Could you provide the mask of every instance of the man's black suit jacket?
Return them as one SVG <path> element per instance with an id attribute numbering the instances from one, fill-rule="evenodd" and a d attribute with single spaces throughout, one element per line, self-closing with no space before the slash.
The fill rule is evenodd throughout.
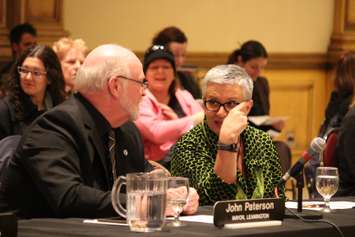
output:
<path id="1" fill-rule="evenodd" d="M 92 117 L 84 103 L 88 103 L 81 95 L 74 95 L 67 101 L 42 115 L 30 127 L 24 136 L 7 170 L 1 175 L 0 200 L 0 211 L 11 210 L 18 210 L 18 216 L 27 218 L 38 217 L 100 217 L 117 215 L 111 204 L 112 170 L 108 166 L 108 159 L 105 152 L 104 142 L 100 139 L 99 132 Z M 151 168 L 144 159 L 142 141 L 139 133 L 133 122 L 129 122 L 115 130 L 119 145 L 117 150 L 118 166 L 118 174 L 123 175 L 132 172 L 146 171 Z"/>

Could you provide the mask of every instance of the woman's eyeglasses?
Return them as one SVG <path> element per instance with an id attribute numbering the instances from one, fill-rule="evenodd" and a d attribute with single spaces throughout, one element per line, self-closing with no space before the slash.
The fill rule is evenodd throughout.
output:
<path id="1" fill-rule="evenodd" d="M 24 77 L 28 75 L 28 72 L 29 74 L 30 72 L 33 77 L 38 78 L 42 76 L 46 75 L 47 72 L 45 71 L 32 70 L 24 67 L 19 66 L 18 65 L 17 70 L 21 77 Z"/>
<path id="2" fill-rule="evenodd" d="M 218 112 L 221 106 L 223 106 L 224 110 L 227 112 L 228 112 L 238 105 L 240 103 L 236 101 L 230 101 L 223 103 L 217 102 L 219 101 L 212 99 L 208 99 L 210 100 L 205 100 L 203 101 L 205 108 L 209 111 L 214 112 Z"/>

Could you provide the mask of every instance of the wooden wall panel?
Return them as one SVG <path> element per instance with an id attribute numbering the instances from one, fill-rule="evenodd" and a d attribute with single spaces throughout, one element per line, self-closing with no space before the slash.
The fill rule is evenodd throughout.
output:
<path id="1" fill-rule="evenodd" d="M 308 72 L 289 71 L 287 72 L 277 70 L 273 70 L 268 73 L 268 78 L 270 86 L 270 97 L 271 109 L 270 114 L 274 116 L 287 116 L 288 118 L 281 134 L 277 139 L 287 142 L 287 137 L 293 137 L 293 142 L 291 146 L 294 159 L 298 158 L 304 150 L 308 149 L 310 141 L 316 136 L 321 120 L 320 115 L 324 113 L 324 106 L 321 89 L 323 74 L 320 72 L 318 76 L 309 78 Z"/>
<path id="2" fill-rule="evenodd" d="M 9 47 L 8 37 L 9 31 L 7 25 L 7 10 L 6 12 L 7 6 L 7 1 L 5 0 L 0 0 L 0 61 L 4 61 L 7 58 L 11 57 L 11 51 Z"/>
<path id="3" fill-rule="evenodd" d="M 350 31 L 355 31 L 355 0 L 349 0 L 345 3 L 347 4 L 346 9 L 345 20 L 344 18 L 345 26 L 345 30 Z"/>
<path id="4" fill-rule="evenodd" d="M 48 0 L 44 1 L 38 0 L 27 0 L 25 3 L 26 14 L 25 15 L 25 21 L 31 22 L 41 28 L 62 28 L 62 20 L 61 16 L 62 14 L 61 1 L 57 0 Z"/>
<path id="5" fill-rule="evenodd" d="M 0 65 L 5 62 L 11 60 L 11 51 L 8 39 L 8 35 L 11 28 L 16 25 L 21 23 L 28 22 L 34 25 L 38 33 L 38 42 L 42 44 L 50 45 L 61 37 L 69 35 L 63 28 L 62 15 L 62 10 L 63 0 L 0 0 Z"/>
<path id="6" fill-rule="evenodd" d="M 353 52 L 355 49 L 355 0 L 334 0 L 334 20 L 333 31 L 328 49 L 328 57 L 330 62 L 334 63 L 340 55 L 346 51 L 352 50 Z"/>
<path id="7" fill-rule="evenodd" d="M 23 9 L 25 9 L 24 17 L 23 21 L 29 22 L 33 24 L 37 28 L 39 37 L 39 42 L 45 44 L 50 45 L 61 37 L 69 35 L 63 28 L 62 15 L 62 0 L 45 0 L 47 1 L 39 0 L 26 0 L 22 3 L 24 4 Z"/>

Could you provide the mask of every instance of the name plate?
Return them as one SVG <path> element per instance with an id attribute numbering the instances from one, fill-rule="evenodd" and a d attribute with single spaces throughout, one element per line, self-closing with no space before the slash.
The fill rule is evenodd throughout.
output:
<path id="1" fill-rule="evenodd" d="M 222 227 L 226 224 L 238 223 L 253 222 L 267 221 L 274 220 L 282 220 L 284 215 L 285 206 L 283 201 L 279 198 L 266 198 L 264 199 L 235 200 L 225 201 L 220 201 L 216 202 L 213 208 L 214 225 L 218 227 Z"/>

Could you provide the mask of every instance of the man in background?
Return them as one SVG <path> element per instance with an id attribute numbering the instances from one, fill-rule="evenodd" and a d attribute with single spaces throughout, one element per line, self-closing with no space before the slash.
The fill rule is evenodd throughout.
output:
<path id="1" fill-rule="evenodd" d="M 28 23 L 25 23 L 17 25 L 11 29 L 9 37 L 12 53 L 12 60 L 3 66 L 0 71 L 0 98 L 3 93 L 4 93 L 3 88 L 4 81 L 8 75 L 12 66 L 17 58 L 27 49 L 31 46 L 36 44 L 37 42 L 37 33 L 36 29 L 30 24 Z"/>

